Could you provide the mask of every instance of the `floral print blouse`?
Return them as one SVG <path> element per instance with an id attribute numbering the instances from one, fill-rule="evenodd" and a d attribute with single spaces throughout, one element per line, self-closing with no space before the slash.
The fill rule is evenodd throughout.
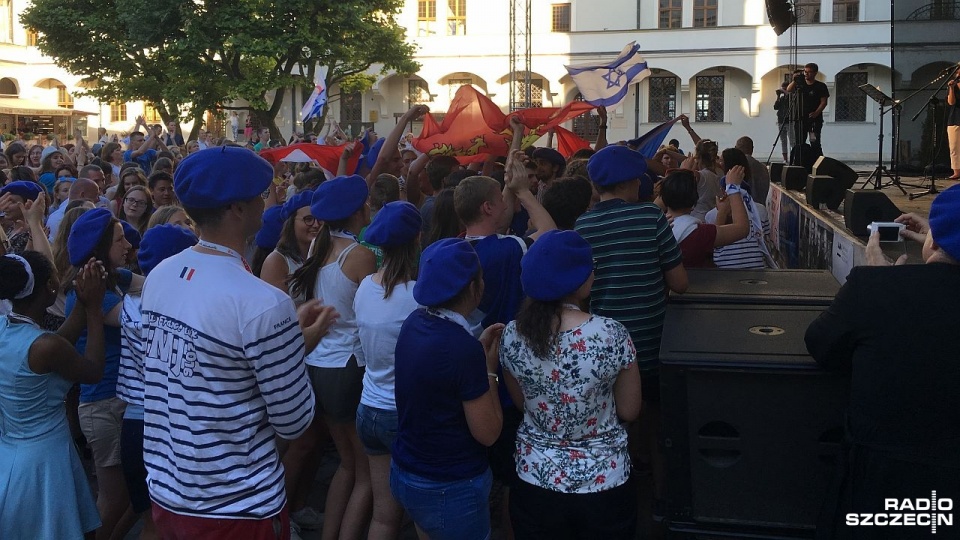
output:
<path id="1" fill-rule="evenodd" d="M 518 430 L 516 462 L 519 478 L 538 487 L 566 493 L 590 493 L 615 488 L 628 480 L 631 465 L 627 448 L 627 433 L 617 417 L 613 391 L 617 375 L 637 359 L 631 336 L 623 325 L 610 318 L 593 316 L 576 328 L 559 334 L 554 352 L 547 358 L 537 358 L 517 330 L 515 321 L 506 326 L 501 343 L 500 358 L 504 368 L 518 381 L 524 396 L 524 419 Z"/>

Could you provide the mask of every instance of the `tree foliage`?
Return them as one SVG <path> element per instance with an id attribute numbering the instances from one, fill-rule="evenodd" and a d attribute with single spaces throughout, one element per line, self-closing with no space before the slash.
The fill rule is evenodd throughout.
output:
<path id="1" fill-rule="evenodd" d="M 414 48 L 405 41 L 404 30 L 396 24 L 395 17 L 403 2 L 398 0 L 159 0 L 35 0 L 22 16 L 23 24 L 39 33 L 38 47 L 65 69 L 94 85 L 85 92 L 104 101 L 148 101 L 154 103 L 164 119 L 202 118 L 204 111 L 224 108 L 226 103 L 240 99 L 248 101 L 251 112 L 277 136 L 275 119 L 282 105 L 284 92 L 274 90 L 295 87 L 310 91 L 316 65 L 328 66 L 327 85 L 346 80 L 352 84 L 373 65 L 403 73 L 413 73 L 420 67 L 412 59 Z"/>

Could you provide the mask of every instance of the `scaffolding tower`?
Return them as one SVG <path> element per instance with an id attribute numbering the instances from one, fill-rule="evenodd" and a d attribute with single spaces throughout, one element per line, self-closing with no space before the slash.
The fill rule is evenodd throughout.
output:
<path id="1" fill-rule="evenodd" d="M 509 15 L 510 32 L 509 37 L 509 65 L 510 111 L 532 107 L 531 72 L 532 68 L 531 51 L 532 34 L 531 29 L 531 0 L 510 0 Z"/>

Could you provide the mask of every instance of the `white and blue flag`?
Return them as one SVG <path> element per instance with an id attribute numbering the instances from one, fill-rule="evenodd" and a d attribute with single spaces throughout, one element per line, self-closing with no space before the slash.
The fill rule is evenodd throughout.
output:
<path id="1" fill-rule="evenodd" d="M 639 53 L 640 47 L 636 42 L 630 42 L 615 60 L 607 64 L 586 66 L 565 66 L 586 102 L 596 106 L 604 106 L 610 108 L 620 103 L 626 95 L 631 84 L 637 83 L 652 74 L 646 62 Z"/>
<path id="2" fill-rule="evenodd" d="M 311 119 L 320 117 L 327 102 L 327 90 L 325 82 L 326 67 L 318 67 L 316 71 L 314 80 L 315 88 L 305 103 L 301 111 L 301 121 L 306 122 Z"/>

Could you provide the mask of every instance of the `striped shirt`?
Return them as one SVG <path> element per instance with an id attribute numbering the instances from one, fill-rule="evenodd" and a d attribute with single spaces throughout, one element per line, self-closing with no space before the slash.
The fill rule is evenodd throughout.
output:
<path id="1" fill-rule="evenodd" d="M 762 233 L 751 224 L 749 233 L 746 237 L 726 246 L 715 248 L 713 257 L 714 263 L 718 268 L 739 269 L 763 269 L 767 267 L 764 253 L 758 242 L 764 242 L 765 237 L 769 236 L 770 230 L 770 225 L 765 208 L 759 204 L 755 204 L 762 225 Z M 706 214 L 706 222 L 716 224 L 717 213 L 715 209 Z"/>
<path id="2" fill-rule="evenodd" d="M 657 206 L 649 203 L 628 203 L 619 198 L 597 203 L 594 208 L 578 218 L 574 229 L 591 245 L 596 266 L 594 283 L 591 292 L 591 309 L 595 314 L 615 319 L 627 328 L 635 345 L 640 370 L 656 369 L 657 365 L 666 301 L 665 272 L 681 264 L 681 252 L 666 218 Z"/>
<path id="3" fill-rule="evenodd" d="M 144 459 L 148 473 L 148 488 L 153 501 L 171 512 L 184 515 L 240 519 L 264 519 L 278 514 L 286 502 L 282 468 L 275 445 L 275 435 L 289 440 L 305 432 L 314 417 L 314 397 L 303 364 L 304 344 L 293 302 L 286 293 L 252 276 L 238 259 L 188 250 L 165 260 L 150 273 L 142 294 L 144 357 Z"/>
<path id="4" fill-rule="evenodd" d="M 117 387 L 117 396 L 129 405 L 126 414 L 130 412 L 130 405 L 142 411 L 143 401 L 143 344 L 141 340 L 142 323 L 140 310 L 141 306 L 141 296 L 132 294 L 124 295 L 120 317 L 121 331 L 120 344 L 121 348 Z"/>

